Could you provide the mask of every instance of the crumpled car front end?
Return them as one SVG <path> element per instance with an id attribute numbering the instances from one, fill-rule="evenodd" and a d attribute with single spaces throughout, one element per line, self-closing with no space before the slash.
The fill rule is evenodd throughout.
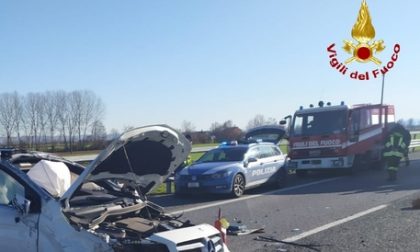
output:
<path id="1" fill-rule="evenodd" d="M 9 160 L 7 165 L 13 173 L 19 174 L 39 197 L 36 212 L 26 211 L 18 219 L 27 227 L 36 247 L 29 251 L 140 251 L 163 252 L 183 251 L 188 252 L 228 252 L 226 245 L 222 242 L 220 232 L 215 228 L 207 224 L 193 225 L 187 220 L 181 220 L 180 216 L 172 216 L 165 213 L 163 208 L 147 200 L 146 195 L 158 186 L 185 160 L 191 149 L 189 141 L 181 134 L 166 125 L 155 125 L 130 130 L 116 139 L 89 165 L 85 167 L 56 156 L 44 153 L 28 153 L 16 154 Z M 71 182 L 70 186 L 63 194 L 49 187 L 63 183 L 47 183 L 43 180 L 34 180 L 26 174 L 37 164 L 46 160 L 63 164 L 69 169 Z M 55 173 L 55 178 L 60 179 L 62 173 Z M 49 168 L 53 172 L 56 166 L 52 164 Z M 22 243 L 27 242 L 22 235 Z"/>
<path id="2" fill-rule="evenodd" d="M 185 160 L 191 149 L 189 141 L 181 134 L 166 126 L 159 125 L 139 128 L 128 131 L 115 140 L 83 171 L 62 198 L 63 212 L 70 222 L 76 229 L 86 231 L 96 236 L 111 246 L 114 251 L 154 251 L 158 252 L 173 251 L 196 251 L 227 252 L 227 248 L 221 239 L 220 231 L 207 224 L 194 225 L 187 221 L 180 220 L 179 216 L 172 216 L 165 214 L 163 208 L 147 200 L 146 194 L 158 186 Z"/>

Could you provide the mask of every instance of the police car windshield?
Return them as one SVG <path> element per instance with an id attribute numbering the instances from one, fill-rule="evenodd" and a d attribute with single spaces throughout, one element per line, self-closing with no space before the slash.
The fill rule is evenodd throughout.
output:
<path id="1" fill-rule="evenodd" d="M 207 152 L 197 161 L 198 163 L 207 162 L 225 162 L 242 161 L 244 158 L 244 154 L 246 153 L 247 149 L 246 147 L 236 147 L 232 148 L 219 148 L 211 150 Z"/>
<path id="2" fill-rule="evenodd" d="M 296 136 L 307 136 L 325 134 L 337 134 L 341 133 L 345 129 L 346 119 L 346 110 L 337 110 L 333 111 L 326 111 L 313 113 L 299 114 L 295 115 L 294 121 L 291 133 L 291 135 Z"/>

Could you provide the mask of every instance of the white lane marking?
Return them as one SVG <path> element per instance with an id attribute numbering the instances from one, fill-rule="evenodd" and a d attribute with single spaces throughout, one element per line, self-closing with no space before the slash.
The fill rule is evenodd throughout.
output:
<path id="1" fill-rule="evenodd" d="M 228 200 L 220 202 L 217 202 L 199 206 L 171 212 L 167 213 L 169 214 L 173 214 L 175 215 L 199 210 L 211 207 L 213 207 L 227 204 L 251 199 L 274 193 L 278 193 L 290 191 L 310 186 L 333 181 L 343 178 L 344 177 L 335 177 L 337 178 L 326 179 L 305 184 L 295 186 L 276 190 L 267 192 L 260 194 L 245 196 L 240 197 L 240 198 Z"/>
<path id="2" fill-rule="evenodd" d="M 385 205 L 381 205 L 372 208 L 352 215 L 336 221 L 327 224 L 313 229 L 302 233 L 298 235 L 287 238 L 282 241 L 289 242 L 294 242 L 309 236 L 323 231 L 333 227 L 336 226 L 340 225 L 368 214 L 378 211 L 387 207 L 387 205 L 383 204 Z"/>

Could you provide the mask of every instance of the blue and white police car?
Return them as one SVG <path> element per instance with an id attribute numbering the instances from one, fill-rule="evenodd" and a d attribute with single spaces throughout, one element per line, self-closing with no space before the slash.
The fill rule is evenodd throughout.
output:
<path id="1" fill-rule="evenodd" d="M 277 126 L 262 126 L 251 130 L 245 135 L 245 140 L 239 143 L 235 141 L 222 144 L 218 147 L 207 152 L 198 160 L 175 175 L 175 188 L 176 194 L 182 195 L 192 193 L 217 193 L 230 194 L 234 197 L 239 197 L 243 194 L 245 190 L 267 183 L 276 183 L 279 187 L 284 186 L 287 178 L 287 171 L 285 166 L 286 154 L 283 154 L 278 145 L 279 142 L 285 134 L 284 128 Z"/>

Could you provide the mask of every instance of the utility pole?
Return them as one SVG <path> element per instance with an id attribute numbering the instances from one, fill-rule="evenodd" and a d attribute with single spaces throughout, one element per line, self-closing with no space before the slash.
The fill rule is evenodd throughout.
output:
<path id="1" fill-rule="evenodd" d="M 380 104 L 383 105 L 383 101 L 384 89 L 384 84 L 385 74 L 382 74 L 382 85 L 381 96 L 381 100 Z"/>

